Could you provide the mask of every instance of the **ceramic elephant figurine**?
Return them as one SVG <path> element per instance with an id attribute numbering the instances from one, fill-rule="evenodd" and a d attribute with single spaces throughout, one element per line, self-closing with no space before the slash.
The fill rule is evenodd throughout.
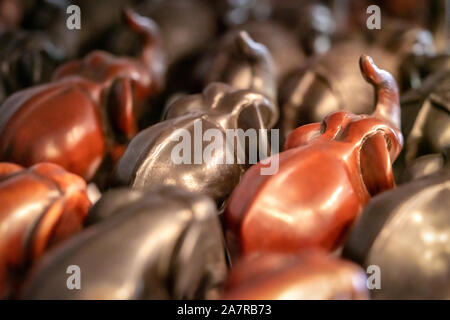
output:
<path id="1" fill-rule="evenodd" d="M 189 190 L 207 194 L 220 203 L 228 196 L 248 166 L 247 155 L 251 158 L 251 151 L 256 151 L 256 156 L 268 154 L 268 136 L 257 131 L 272 128 L 278 119 L 278 110 L 275 102 L 260 92 L 269 87 L 265 82 L 274 83 L 266 75 L 259 77 L 260 73 L 255 73 L 256 80 L 250 81 L 248 89 L 239 89 L 223 83 L 213 83 L 207 86 L 201 94 L 181 96 L 168 104 L 164 112 L 163 121 L 140 132 L 131 142 L 125 151 L 116 168 L 116 180 L 119 184 L 134 187 L 141 187 L 160 184 L 181 186 Z M 251 142 L 247 143 L 239 137 L 239 130 L 243 134 L 250 129 L 256 129 L 255 145 L 250 146 Z M 237 38 L 241 45 L 245 44 L 249 50 L 254 48 L 254 44 L 244 33 Z M 229 141 L 234 144 L 227 143 L 227 130 L 238 134 L 238 141 Z M 206 152 L 213 142 L 221 145 L 214 151 Z M 255 50 L 261 50 L 258 46 Z"/>
<path id="2" fill-rule="evenodd" d="M 366 276 L 363 270 L 357 265 L 349 261 L 332 257 L 320 251 L 313 250 L 295 254 L 268 253 L 245 257 L 234 266 L 227 282 L 223 299 L 240 300 L 330 300 L 335 299 L 339 300 L 348 299 L 358 300 L 367 299 L 369 295 L 366 284 Z"/>
<path id="3" fill-rule="evenodd" d="M 444 167 L 446 159 L 450 156 L 445 154 L 448 153 L 448 150 L 442 154 L 429 154 L 421 156 L 411 161 L 408 165 L 403 171 L 399 178 L 399 183 L 401 184 L 416 180 L 432 174 L 440 170 Z"/>
<path id="4" fill-rule="evenodd" d="M 295 33 L 297 41 L 301 46 L 302 50 L 307 56 L 311 56 L 325 53 L 331 48 L 336 32 L 339 27 L 339 15 L 336 11 L 336 7 L 332 9 L 329 5 L 314 1 L 307 1 L 286 0 L 282 1 L 274 2 L 272 15 L 273 19 L 284 25 Z"/>
<path id="5" fill-rule="evenodd" d="M 387 39 L 379 40 L 372 44 L 361 37 L 350 37 L 336 44 L 327 53 L 312 60 L 285 80 L 280 91 L 280 125 L 283 137 L 287 136 L 291 131 L 300 125 L 321 121 L 328 113 L 339 110 L 346 110 L 356 114 L 365 114 L 370 113 L 373 102 L 370 85 L 359 81 L 359 75 L 353 63 L 361 54 L 367 54 L 373 57 L 375 61 L 379 61 L 380 67 L 390 72 L 399 83 L 408 82 L 411 70 L 404 66 L 406 62 L 423 56 L 425 52 L 432 51 L 435 43 L 427 37 L 419 35 L 428 33 L 422 29 L 417 28 L 412 31 L 402 26 L 391 28 L 395 30 L 400 29 Z M 418 46 L 421 50 L 415 50 Z"/>
<path id="6" fill-rule="evenodd" d="M 214 36 L 216 31 L 216 25 L 212 8 L 204 0 L 167 0 L 163 1 L 139 1 L 133 8 L 142 15 L 150 18 L 156 22 L 159 26 L 164 49 L 166 53 L 169 70 L 172 65 L 202 49 Z M 138 43 L 134 35 L 120 25 L 116 24 L 110 27 L 101 37 L 99 45 L 109 51 L 118 54 L 132 54 L 131 50 L 136 49 Z"/>
<path id="7" fill-rule="evenodd" d="M 312 60 L 297 72 L 292 74 L 282 85 L 280 92 L 280 125 L 282 136 L 286 137 L 290 132 L 299 126 L 314 122 L 320 122 L 328 113 L 340 110 L 345 110 L 357 114 L 365 114 L 370 113 L 373 107 L 372 89 L 370 84 L 361 81 L 359 71 L 354 67 L 354 63 L 362 53 L 370 52 L 375 61 L 382 61 L 382 68 L 393 74 L 396 79 L 398 75 L 393 58 L 385 50 L 375 47 L 370 47 L 358 40 L 349 40 L 336 45 L 326 54 Z"/>
<path id="8" fill-rule="evenodd" d="M 195 299 L 218 297 L 220 287 L 226 276 L 226 263 L 223 237 L 215 205 L 211 199 L 171 187 L 160 187 L 153 190 L 118 189 L 107 192 L 94 206 L 89 215 L 87 227 L 84 231 L 50 254 L 31 273 L 28 283 L 21 294 L 24 299 Z M 82 290 L 68 290 L 66 286 L 68 266 L 77 266 L 81 272 L 80 283 Z"/>
<path id="9" fill-rule="evenodd" d="M 259 78 L 273 79 L 272 82 L 265 80 L 266 88 L 259 88 L 273 99 L 277 100 L 277 87 L 288 74 L 298 68 L 306 59 L 294 35 L 282 26 L 272 22 L 249 22 L 236 29 L 230 30 L 211 46 L 211 48 L 200 61 L 194 72 L 198 82 L 205 86 L 212 81 L 221 81 L 240 88 L 248 88 L 251 80 L 255 83 Z M 243 31 L 246 36 L 246 42 L 238 40 Z"/>
<path id="10" fill-rule="evenodd" d="M 40 32 L 44 34 L 49 38 L 51 42 L 63 55 L 69 59 L 76 57 L 80 52 L 84 35 L 91 32 L 91 28 L 87 24 L 87 14 L 86 10 L 81 9 L 80 29 L 69 29 L 66 24 L 70 13 L 70 5 L 80 5 L 80 1 L 61 0 L 21 0 L 24 6 L 23 15 L 21 23 L 21 27 L 27 30 L 31 30 Z"/>
<path id="11" fill-rule="evenodd" d="M 0 224 L 0 299 L 14 297 L 31 265 L 37 262 L 45 252 L 54 247 L 81 230 L 90 206 L 86 191 L 86 184 L 83 179 L 73 174 L 69 173 L 59 166 L 48 163 L 41 163 L 27 169 L 11 163 L 0 162 Z"/>
<path id="12" fill-rule="evenodd" d="M 23 31 L 24 30 L 15 30 L 13 31 L 7 31 L 0 33 L 0 103 L 4 101 L 8 95 L 26 87 L 43 83 L 49 81 L 52 73 L 58 64 L 65 59 L 65 55 L 63 51 L 56 47 L 48 37 L 44 33 Z"/>
<path id="13" fill-rule="evenodd" d="M 92 180 L 101 165 L 115 162 L 124 150 L 126 144 L 137 132 L 137 114 L 147 98 L 161 89 L 164 77 L 164 59 L 160 44 L 157 26 L 153 22 L 127 10 L 124 15 L 128 25 L 143 38 L 143 49 L 140 57 L 135 59 L 127 58 L 119 58 L 105 52 L 97 51 L 91 53 L 81 60 L 76 60 L 65 64 L 55 71 L 52 82 L 20 91 L 9 97 L 0 107 L 0 159 L 21 164 L 27 166 L 44 161 L 56 163 L 88 180 Z"/>
<path id="14" fill-rule="evenodd" d="M 420 89 L 415 91 L 409 92 L 402 100 L 402 109 L 403 117 L 407 126 L 404 128 L 406 140 L 405 153 L 405 162 L 407 164 L 417 157 L 425 154 L 440 153 L 450 146 L 450 71 L 447 70 L 436 73 L 429 77 Z"/>
<path id="15" fill-rule="evenodd" d="M 344 248 L 343 255 L 364 266 L 371 265 L 377 265 L 381 272 L 381 285 L 379 290 L 373 290 L 371 298 L 380 299 L 450 299 L 450 291 L 448 281 L 450 274 L 450 259 L 448 254 L 450 247 L 448 239 L 450 232 L 449 210 L 450 206 L 450 150 L 447 150 L 446 161 L 441 169 L 429 175 L 423 175 L 392 190 L 374 197 L 364 210 L 360 218 L 352 230 Z"/>
<path id="16" fill-rule="evenodd" d="M 212 82 L 220 82 L 228 84 L 239 89 L 251 89 L 257 92 L 264 94 L 275 102 L 277 98 L 277 75 L 271 53 L 265 45 L 254 41 L 252 36 L 246 31 L 234 31 L 227 34 L 220 40 L 213 53 L 203 59 L 197 72 L 202 75 L 204 86 Z M 241 30 L 246 30 L 251 29 L 250 34 L 257 34 L 258 38 L 262 40 L 262 36 L 250 28 L 244 28 Z M 279 41 L 284 41 L 283 36 L 273 36 Z M 275 49 L 274 46 L 271 47 L 273 53 Z"/>
<path id="17" fill-rule="evenodd" d="M 436 161 L 430 160 L 433 158 L 439 162 L 439 154 L 443 152 L 450 144 L 450 104 L 446 92 L 446 88 L 450 82 L 450 73 L 447 69 L 446 65 L 450 63 L 449 57 L 441 56 L 435 60 L 436 64 L 432 66 L 433 72 L 425 79 L 420 87 L 414 90 L 410 90 L 403 95 L 401 100 L 402 112 L 402 131 L 406 142 L 404 150 L 400 153 L 399 158 L 394 165 L 394 170 L 397 180 L 401 183 L 411 180 L 417 174 L 413 172 L 417 170 L 426 172 L 427 163 L 433 168 Z M 423 158 L 419 164 L 413 165 L 417 158 Z M 422 169 L 412 167 L 422 166 Z M 433 154 L 438 154 L 437 157 Z"/>
<path id="18" fill-rule="evenodd" d="M 277 119 L 277 109 L 273 102 L 262 95 L 249 90 L 237 90 L 227 85 L 219 83 L 214 83 L 206 87 L 202 94 L 190 95 L 178 99 L 168 106 L 165 115 L 165 120 L 140 132 L 130 143 L 116 167 L 115 174 L 118 183 L 136 188 L 159 184 L 180 186 L 192 191 L 203 193 L 210 196 L 219 203 L 223 201 L 233 189 L 248 166 L 246 159 L 237 158 L 241 155 L 238 150 L 243 150 L 247 154 L 252 146 L 238 138 L 234 145 L 227 144 L 227 130 L 240 129 L 244 132 L 248 129 L 262 129 L 271 128 Z M 267 136 L 261 135 L 255 138 L 261 139 L 256 146 L 258 150 L 257 155 L 268 148 Z M 213 138 L 220 144 L 216 151 L 206 156 L 206 151 Z M 225 158 L 228 151 L 232 152 L 230 163 Z M 206 137 L 210 132 L 213 136 Z"/>
<path id="19" fill-rule="evenodd" d="M 376 87 L 377 103 L 375 112 L 370 115 L 357 115 L 344 111 L 337 111 L 326 116 L 322 122 L 302 126 L 293 131 L 287 139 L 284 152 L 270 157 L 267 162 L 278 162 L 278 172 L 272 175 L 261 176 L 260 171 L 261 163 L 252 166 L 245 174 L 229 199 L 225 213 L 226 236 L 233 254 L 245 254 L 256 251 L 270 251 L 293 252 L 309 248 L 321 248 L 331 251 L 340 245 L 348 229 L 371 197 L 395 186 L 391 165 L 399 154 L 403 141 L 400 129 L 400 111 L 398 91 L 395 81 L 389 73 L 376 67 L 370 57 L 363 55 L 360 59 L 361 71 L 366 80 Z"/>

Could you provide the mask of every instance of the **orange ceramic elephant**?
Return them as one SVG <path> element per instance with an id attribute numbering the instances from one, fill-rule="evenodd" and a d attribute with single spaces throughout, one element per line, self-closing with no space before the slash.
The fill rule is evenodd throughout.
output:
<path id="1" fill-rule="evenodd" d="M 357 115 L 344 111 L 340 111 L 329 114 L 321 123 L 313 123 L 298 128 L 291 133 L 286 142 L 285 151 L 271 157 L 268 161 L 279 161 L 279 171 L 273 175 L 260 175 L 263 164 L 259 163 L 250 168 L 232 194 L 225 213 L 227 237 L 234 251 L 245 253 L 262 250 L 292 252 L 307 248 L 319 247 L 328 250 L 332 250 L 339 246 L 343 237 L 371 196 L 393 187 L 394 181 L 391 165 L 400 152 L 403 142 L 400 126 L 400 110 L 397 85 L 389 73 L 376 67 L 370 57 L 362 56 L 360 60 L 361 71 L 366 80 L 375 86 L 377 101 L 375 112 L 371 115 Z"/>
<path id="2" fill-rule="evenodd" d="M 33 87 L 20 91 L 10 96 L 0 107 L 0 160 L 17 163 L 27 166 L 40 162 L 52 162 L 60 165 L 69 171 L 77 174 L 88 180 L 92 179 L 104 160 L 109 158 L 113 164 L 121 154 L 127 143 L 137 132 L 136 110 L 148 97 L 161 89 L 164 77 L 165 65 L 157 26 L 153 22 L 130 11 L 126 11 L 125 16 L 128 26 L 143 37 L 143 48 L 140 58 L 136 59 L 116 57 L 106 52 L 94 51 L 81 60 L 72 61 L 56 70 L 51 83 Z"/>
<path id="3" fill-rule="evenodd" d="M 59 243 L 80 230 L 91 204 L 86 193 L 86 184 L 82 178 L 68 172 L 56 165 L 48 163 L 42 163 L 26 169 L 11 163 L 0 163 L 0 298 L 11 297 L 20 284 L 30 265 L 34 263 L 47 249 Z"/>

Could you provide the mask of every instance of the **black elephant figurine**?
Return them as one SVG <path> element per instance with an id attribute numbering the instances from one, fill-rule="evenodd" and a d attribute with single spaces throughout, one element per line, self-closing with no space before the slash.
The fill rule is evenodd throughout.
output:
<path id="1" fill-rule="evenodd" d="M 277 80 L 282 73 L 286 71 L 286 63 L 292 65 L 292 63 L 283 58 L 278 50 L 286 50 L 293 55 L 295 61 L 296 52 L 285 45 L 280 47 L 278 44 L 289 44 L 288 38 L 281 30 L 272 30 L 275 34 L 268 38 L 273 40 L 265 41 L 262 34 L 258 30 L 259 27 L 252 28 L 251 26 L 242 31 L 233 30 L 225 35 L 214 48 L 213 52 L 206 55 L 197 68 L 196 72 L 202 87 L 206 87 L 210 82 L 222 82 L 230 85 L 238 89 L 251 89 L 264 94 L 275 102 L 277 98 Z M 266 31 L 270 32 L 271 25 L 265 25 Z M 277 61 L 272 60 L 275 52 Z M 265 45 L 269 42 L 269 46 Z"/>
<path id="2" fill-rule="evenodd" d="M 409 93 L 402 100 L 402 112 L 405 122 L 408 126 L 404 128 L 406 139 L 405 161 L 407 164 L 417 157 L 422 155 L 443 152 L 446 148 L 450 147 L 450 70 L 446 70 L 434 74 L 426 81 L 420 89 Z"/>
<path id="3" fill-rule="evenodd" d="M 45 33 L 36 31 L 15 30 L 0 32 L 0 103 L 9 95 L 21 89 L 46 82 L 51 79 L 51 75 L 58 64 L 62 62 L 66 57 L 64 51 L 57 47 Z"/>
<path id="4" fill-rule="evenodd" d="M 163 1 L 138 1 L 134 8 L 140 14 L 154 20 L 160 28 L 163 45 L 164 50 L 167 52 L 167 59 L 169 66 L 194 53 L 205 46 L 212 38 L 215 34 L 216 27 L 214 17 L 214 12 L 207 3 L 202 0 L 167 0 Z M 118 54 L 122 54 L 130 55 L 139 50 L 139 39 L 120 24 L 117 23 L 110 26 L 101 36 L 99 40 L 99 45 L 106 50 Z"/>
<path id="5" fill-rule="evenodd" d="M 189 190 L 207 194 L 220 204 L 231 192 L 248 166 L 250 159 L 258 160 L 252 154 L 263 158 L 268 155 L 268 138 L 266 134 L 259 135 L 260 130 L 272 128 L 278 119 L 278 110 L 275 102 L 262 92 L 272 87 L 273 82 L 266 72 L 255 72 L 246 89 L 239 89 L 224 83 L 212 83 L 205 88 L 201 94 L 186 95 L 174 100 L 168 104 L 164 112 L 163 121 L 140 132 L 129 144 L 116 168 L 115 176 L 117 184 L 135 187 L 141 187 L 160 184 L 181 186 Z M 240 34 L 236 41 L 250 50 L 254 49 L 254 42 L 245 34 Z M 253 129 L 255 144 L 250 146 L 251 142 L 246 143 L 244 133 L 249 129 Z M 233 140 L 233 145 L 228 144 L 229 130 L 238 134 L 237 141 Z M 278 142 L 274 133 L 270 140 Z M 219 148 L 212 148 L 213 144 Z"/>
<path id="6" fill-rule="evenodd" d="M 108 192 L 96 203 L 89 215 L 86 229 L 57 249 L 48 254 L 31 274 L 22 293 L 23 298 L 28 299 L 192 299 L 212 298 L 220 294 L 219 289 L 226 275 L 226 262 L 222 233 L 215 204 L 208 198 L 171 187 L 163 187 L 152 190 L 139 190 L 119 189 Z M 68 290 L 70 276 L 66 272 L 69 267 L 80 271 L 79 283 L 81 290 Z M 76 285 L 76 280 L 71 284 Z"/>
<path id="7" fill-rule="evenodd" d="M 81 1 L 57 0 L 22 0 L 24 4 L 24 12 L 21 25 L 24 29 L 28 30 L 39 31 L 45 34 L 59 50 L 63 52 L 66 57 L 70 59 L 77 57 L 83 42 L 85 35 L 91 34 L 92 30 L 91 26 L 88 26 L 87 19 L 88 12 L 84 8 L 80 8 L 80 29 L 69 29 L 67 26 L 68 19 L 73 12 L 71 6 L 76 5 L 81 6 Z M 100 18 L 106 15 L 103 9 L 101 16 L 96 12 L 97 21 L 102 19 Z M 98 0 L 97 2 L 105 0 Z M 112 0 L 107 2 L 112 2 Z"/>
<path id="8" fill-rule="evenodd" d="M 359 220 L 353 228 L 343 251 L 344 257 L 352 259 L 365 267 L 372 265 L 378 266 L 381 272 L 380 277 L 380 289 L 370 291 L 374 299 L 450 299 L 450 288 L 448 284 L 450 276 L 450 221 L 449 217 L 450 209 L 450 150 L 446 150 L 445 163 L 441 169 L 429 175 L 424 174 L 419 178 L 375 197 L 364 210 Z M 423 165 L 415 168 L 423 169 Z"/>

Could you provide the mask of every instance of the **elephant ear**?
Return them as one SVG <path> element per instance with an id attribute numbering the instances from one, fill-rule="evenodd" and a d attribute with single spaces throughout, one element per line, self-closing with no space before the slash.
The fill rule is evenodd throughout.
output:
<path id="1" fill-rule="evenodd" d="M 121 143 L 129 140 L 137 134 L 138 128 L 133 108 L 133 91 L 131 81 L 129 78 L 119 78 L 114 80 L 110 88 L 109 89 L 107 101 L 107 112 L 111 126 L 115 135 Z"/>
<path id="2" fill-rule="evenodd" d="M 399 95 L 397 85 L 392 75 L 386 71 L 378 68 L 369 56 L 362 55 L 360 59 L 360 67 L 363 77 L 374 86 L 376 95 L 376 104 L 374 113 L 370 116 L 366 116 L 352 124 L 347 132 L 347 136 L 359 150 L 357 154 L 361 177 L 365 185 L 368 192 L 372 196 L 391 188 L 395 185 L 392 169 L 392 164 L 400 152 L 403 145 L 403 137 L 400 130 L 401 126 Z"/>
<path id="3" fill-rule="evenodd" d="M 266 129 L 271 127 L 270 119 L 271 115 L 270 109 L 265 105 L 264 101 L 255 101 L 251 103 L 244 106 L 239 113 L 237 120 L 237 127 L 243 129 L 244 131 L 248 129 Z"/>
<path id="4" fill-rule="evenodd" d="M 234 109 L 230 112 L 234 115 L 236 128 L 237 127 L 245 130 L 250 128 L 257 129 L 272 129 L 278 120 L 279 114 L 278 108 L 276 104 L 265 96 L 261 94 L 246 90 L 237 91 L 228 95 L 222 102 L 229 105 L 228 108 Z"/>
<path id="5" fill-rule="evenodd" d="M 395 184 L 389 152 L 390 147 L 390 143 L 383 132 L 379 131 L 366 138 L 362 144 L 359 155 L 359 165 L 361 177 L 368 192 L 372 196 L 387 190 L 393 188 Z"/>

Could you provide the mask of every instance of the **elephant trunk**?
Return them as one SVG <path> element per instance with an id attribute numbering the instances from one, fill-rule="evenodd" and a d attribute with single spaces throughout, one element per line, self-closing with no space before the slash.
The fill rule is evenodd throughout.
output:
<path id="1" fill-rule="evenodd" d="M 142 37 L 143 42 L 141 51 L 140 55 L 140 59 L 144 64 L 150 68 L 155 61 L 154 57 L 154 48 L 161 45 L 160 32 L 159 28 L 155 22 L 151 19 L 140 15 L 130 9 L 124 9 L 124 18 L 127 24 L 130 28 L 132 30 Z"/>
<path id="2" fill-rule="evenodd" d="M 376 108 L 373 115 L 386 120 L 390 123 L 397 129 L 401 129 L 401 114 L 398 88 L 394 77 L 388 72 L 377 67 L 370 56 L 365 55 L 360 56 L 360 67 L 362 74 L 366 80 L 374 86 L 376 91 Z"/>
<path id="3" fill-rule="evenodd" d="M 236 39 L 236 42 L 238 49 L 243 56 L 247 59 L 252 69 L 252 82 L 249 89 L 251 89 L 264 94 L 275 102 L 277 88 L 274 73 L 274 68 L 272 58 L 269 52 L 265 46 L 254 41 L 253 40 L 246 31 L 240 31 Z"/>

